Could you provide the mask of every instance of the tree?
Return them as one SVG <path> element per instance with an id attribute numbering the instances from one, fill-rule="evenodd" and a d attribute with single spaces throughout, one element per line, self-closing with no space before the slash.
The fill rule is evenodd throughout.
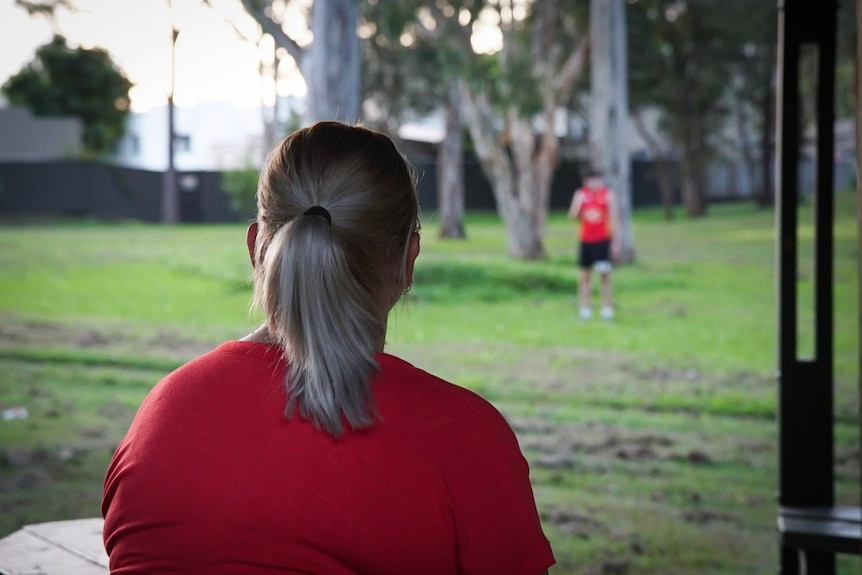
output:
<path id="1" fill-rule="evenodd" d="M 359 40 L 357 35 L 358 11 L 356 0 L 313 0 L 309 18 L 314 41 L 304 46 L 284 31 L 284 9 L 288 2 L 271 0 L 241 0 L 245 9 L 260 25 L 264 32 L 271 35 L 278 46 L 284 48 L 294 60 L 301 71 L 307 87 L 305 122 L 309 124 L 321 120 L 358 121 L 361 117 L 360 82 L 360 57 Z"/>
<path id="2" fill-rule="evenodd" d="M 858 36 L 857 23 L 859 18 L 857 13 L 862 7 L 851 0 L 846 0 L 839 3 L 837 20 L 838 24 L 838 32 L 836 40 L 837 63 L 836 61 L 836 115 L 840 118 L 853 117 L 857 110 L 855 97 L 857 80 L 857 68 L 857 52 Z"/>
<path id="3" fill-rule="evenodd" d="M 688 216 L 701 216 L 706 214 L 706 183 L 707 167 L 714 152 L 714 142 L 711 138 L 724 118 L 720 105 L 728 75 L 716 72 L 717 52 L 711 49 L 711 44 L 723 51 L 721 31 L 714 24 L 715 20 L 704 16 L 704 3 L 676 3 L 669 0 L 637 0 L 631 7 L 631 72 L 632 98 L 637 106 L 654 105 L 663 111 L 663 127 L 680 149 L 682 202 Z"/>
<path id="4" fill-rule="evenodd" d="M 634 242 L 631 218 L 632 203 L 630 174 L 631 162 L 628 147 L 628 121 L 629 117 L 626 43 L 625 0 L 591 0 L 590 11 L 591 96 L 590 101 L 590 157 L 592 165 L 603 172 L 606 181 L 614 191 L 617 208 L 613 224 L 614 234 L 620 245 L 619 259 L 625 263 L 634 260 Z"/>
<path id="5" fill-rule="evenodd" d="M 86 153 L 98 155 L 110 154 L 124 133 L 129 103 L 129 92 L 132 84 L 104 49 L 69 48 L 63 36 L 55 35 L 51 42 L 38 48 L 34 59 L 3 84 L 2 91 L 11 104 L 26 106 L 37 116 L 74 116 L 80 118 L 83 124 L 83 146 Z"/>
<path id="6" fill-rule="evenodd" d="M 756 0 L 746 4 L 742 12 L 738 6 L 728 7 L 730 21 L 727 35 L 734 38 L 738 51 L 730 63 L 730 79 L 727 83 L 737 134 L 742 165 L 753 188 L 756 205 L 767 208 L 774 204 L 773 166 L 774 112 L 776 65 L 777 25 L 778 19 L 777 4 L 769 0 Z M 759 160 L 760 168 L 760 184 L 754 183 Z M 758 134 L 760 141 L 759 152 L 753 144 Z"/>
<path id="7" fill-rule="evenodd" d="M 632 107 L 636 110 L 651 106 L 658 108 L 662 114 L 661 128 L 675 144 L 679 154 L 682 201 L 686 214 L 695 217 L 707 214 L 707 169 L 721 147 L 722 133 L 728 125 L 731 110 L 741 111 L 743 127 L 752 124 L 753 119 L 744 115 L 750 110 L 761 110 L 763 149 L 768 152 L 770 131 L 768 122 L 771 114 L 764 110 L 770 101 L 772 56 L 770 27 L 774 24 L 774 2 L 767 0 L 745 2 L 657 0 L 629 0 L 630 79 Z M 754 153 L 744 150 L 750 162 Z M 769 161 L 767 152 L 762 161 Z M 767 194 L 770 185 L 764 184 Z"/>
<path id="8" fill-rule="evenodd" d="M 449 79 L 446 97 L 444 101 L 445 135 L 438 148 L 437 162 L 438 172 L 438 205 L 440 213 L 440 234 L 441 238 L 458 239 L 467 238 L 464 223 L 465 205 L 463 116 L 460 107 L 460 92 L 464 89 L 459 80 Z"/>
<path id="9" fill-rule="evenodd" d="M 570 100 L 575 83 L 581 77 L 585 67 L 588 39 L 579 26 L 580 20 L 571 8 L 561 10 L 559 0 L 537 0 L 530 5 L 492 2 L 453 2 L 427 1 L 425 7 L 435 30 L 443 30 L 457 48 L 450 51 L 453 59 L 448 68 L 457 74 L 462 112 L 480 163 L 492 186 L 498 212 L 506 228 L 508 253 L 515 258 L 529 260 L 545 258 L 543 240 L 549 207 L 551 182 L 559 159 L 559 141 L 556 132 L 558 111 Z M 473 29 L 481 20 L 495 22 L 502 34 L 503 48 L 494 54 L 476 54 L 472 45 Z"/>
<path id="10" fill-rule="evenodd" d="M 69 0 L 15 0 L 16 4 L 24 9 L 31 15 L 39 14 L 51 19 L 54 17 L 55 13 L 58 8 L 64 8 L 68 10 L 75 10 L 74 4 Z"/>
<path id="11" fill-rule="evenodd" d="M 376 112 L 372 117 L 366 117 L 367 121 L 381 123 L 393 136 L 397 136 L 397 126 L 401 121 L 441 110 L 445 124 L 444 137 L 437 148 L 437 204 L 440 223 L 440 238 L 461 239 L 466 237 L 464 222 L 465 205 L 464 170 L 464 128 L 460 105 L 459 78 L 446 63 L 451 61 L 453 47 L 449 37 L 440 29 L 431 30 L 419 24 L 417 14 L 421 12 L 423 0 L 391 0 L 386 2 L 366 3 L 363 10 L 363 90 L 366 100 Z"/>

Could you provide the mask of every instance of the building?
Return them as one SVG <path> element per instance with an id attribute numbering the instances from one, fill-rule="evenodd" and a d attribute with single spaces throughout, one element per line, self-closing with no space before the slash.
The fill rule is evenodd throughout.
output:
<path id="1" fill-rule="evenodd" d="M 238 108 L 227 102 L 202 102 L 194 107 L 175 107 L 174 118 L 175 144 L 174 164 L 177 171 L 221 171 L 244 168 L 250 165 L 259 166 L 265 153 L 264 128 L 261 110 L 257 108 Z M 164 105 L 142 113 L 130 112 L 126 133 L 119 143 L 115 158 L 116 163 L 123 166 L 155 171 L 165 171 L 168 165 L 168 108 Z"/>
<path id="2" fill-rule="evenodd" d="M 35 162 L 78 157 L 80 154 L 83 128 L 80 119 L 72 117 L 56 117 L 46 118 L 33 116 L 29 109 L 21 107 L 0 107 L 0 162 Z"/>

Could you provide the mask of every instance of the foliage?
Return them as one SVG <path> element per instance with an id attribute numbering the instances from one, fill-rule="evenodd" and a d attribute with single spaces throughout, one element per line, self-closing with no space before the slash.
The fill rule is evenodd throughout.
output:
<path id="1" fill-rule="evenodd" d="M 31 15 L 39 14 L 49 18 L 53 18 L 58 8 L 64 8 L 68 10 L 75 10 L 74 3 L 70 0 L 15 0 L 15 4 L 23 8 Z"/>
<path id="2" fill-rule="evenodd" d="M 838 118 L 847 118 L 855 116 L 856 104 L 856 45 L 858 41 L 857 20 L 857 3 L 849 0 L 840 2 L 838 6 L 838 15 L 836 88 L 836 114 Z"/>
<path id="3" fill-rule="evenodd" d="M 362 3 L 361 26 L 363 31 L 362 52 L 362 87 L 364 100 L 373 104 L 378 112 L 366 118 L 371 126 L 397 137 L 397 126 L 405 120 L 423 116 L 436 110 L 445 97 L 445 90 L 443 52 L 413 24 L 415 11 L 419 3 L 414 0 L 404 0 L 395 2 Z"/>
<path id="4" fill-rule="evenodd" d="M 545 258 L 544 239 L 545 223 L 548 216 L 551 180 L 558 163 L 560 146 L 557 134 L 555 118 L 560 107 L 571 98 L 571 94 L 585 67 L 587 40 L 578 4 L 544 0 L 524 6 L 520 11 L 493 2 L 471 3 L 472 11 L 448 3 L 428 5 L 437 29 L 445 31 L 451 49 L 461 55 L 452 72 L 460 83 L 460 105 L 482 168 L 491 183 L 498 211 L 507 228 L 507 252 L 517 259 L 536 260 Z M 480 25 L 483 18 L 496 22 L 502 37 L 502 47 L 494 54 L 478 54 L 472 45 L 475 27 Z"/>
<path id="5" fill-rule="evenodd" d="M 630 99 L 633 109 L 649 105 L 658 107 L 664 114 L 663 128 L 678 147 L 683 163 L 683 194 L 688 215 L 704 215 L 706 191 L 705 169 L 720 145 L 719 137 L 731 111 L 728 105 L 729 88 L 739 84 L 748 103 L 763 101 L 763 90 L 771 90 L 771 69 L 774 40 L 775 3 L 768 0 L 749 2 L 723 2 L 719 0 L 705 0 L 697 2 L 678 2 L 674 0 L 635 0 L 628 3 L 630 72 Z"/>
<path id="6" fill-rule="evenodd" d="M 248 167 L 241 169 L 226 171 L 222 173 L 221 182 L 221 189 L 226 192 L 231 199 L 231 206 L 238 214 L 254 214 L 256 210 L 256 194 L 259 176 L 259 170 L 252 167 Z"/>
<path id="7" fill-rule="evenodd" d="M 83 146 L 88 153 L 99 155 L 111 153 L 124 132 L 129 103 L 129 92 L 132 84 L 104 49 L 70 48 L 62 36 L 55 35 L 51 42 L 37 49 L 35 58 L 2 86 L 2 91 L 11 104 L 26 106 L 37 116 L 74 116 L 80 118 L 83 124 Z"/>
<path id="8" fill-rule="evenodd" d="M 458 79 L 452 68 L 457 69 L 458 51 L 452 51 L 452 40 L 443 29 L 429 29 L 419 14 L 428 12 L 419 0 L 398 0 L 393 2 L 364 2 L 360 25 L 363 56 L 363 88 L 367 123 L 397 139 L 399 125 L 404 121 L 438 112 L 443 116 L 445 134 L 437 146 L 437 166 L 436 183 L 439 214 L 442 218 L 440 232 L 445 238 L 457 239 L 464 238 L 464 187 L 463 164 L 464 136 L 463 117 L 460 110 Z"/>

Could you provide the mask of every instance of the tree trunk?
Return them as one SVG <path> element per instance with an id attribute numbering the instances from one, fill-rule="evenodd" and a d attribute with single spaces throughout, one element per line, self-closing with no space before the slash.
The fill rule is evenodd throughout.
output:
<path id="1" fill-rule="evenodd" d="M 706 133 L 702 115 L 695 116 L 696 138 L 696 142 L 694 162 L 695 169 L 694 173 L 695 191 L 697 195 L 696 213 L 692 214 L 697 217 L 701 217 L 707 215 L 708 205 L 708 194 L 710 187 L 708 175 L 708 169 L 711 158 L 706 140 Z"/>
<path id="2" fill-rule="evenodd" d="M 774 176 L 772 161 L 773 148 L 772 143 L 774 127 L 773 104 L 774 92 L 768 88 L 764 93 L 761 105 L 763 119 L 761 139 L 761 168 L 762 186 L 757 201 L 758 207 L 770 207 L 774 205 L 775 196 L 773 176 Z M 773 66 L 769 65 L 766 81 L 768 86 L 773 86 Z M 773 55 L 775 50 L 774 43 L 769 44 L 768 61 L 772 63 L 774 59 Z"/>
<path id="3" fill-rule="evenodd" d="M 680 168 L 681 176 L 681 198 L 684 210 L 688 217 L 701 217 L 706 215 L 706 193 L 705 189 L 707 161 L 702 119 L 689 91 L 683 88 L 677 94 L 677 102 L 676 127 L 674 131 L 681 146 L 682 155 Z M 697 78 L 696 73 L 691 78 Z"/>
<path id="4" fill-rule="evenodd" d="M 284 48 L 296 63 L 307 85 L 305 124 L 323 120 L 338 120 L 351 123 L 361 120 L 360 45 L 357 33 L 358 21 L 358 9 L 356 0 L 314 0 L 312 5 L 311 26 L 314 40 L 308 48 L 300 46 L 282 30 L 282 24 L 272 13 L 274 1 L 241 0 L 243 6 L 249 15 L 259 23 L 264 32 L 272 35 L 278 47 Z"/>
<path id="5" fill-rule="evenodd" d="M 591 0 L 590 8 L 591 82 L 590 127 L 590 152 L 592 165 L 603 172 L 605 180 L 613 191 L 617 209 L 614 215 L 613 229 L 620 246 L 619 260 L 623 262 L 633 261 L 635 256 L 633 231 L 631 221 L 632 206 L 630 173 L 631 165 L 628 144 L 628 89 L 624 0 Z"/>
<path id="6" fill-rule="evenodd" d="M 308 88 L 305 120 L 308 124 L 323 120 L 339 120 L 350 124 L 361 120 L 360 89 L 360 48 L 357 34 L 358 10 L 355 0 L 314 0 L 312 8 L 311 25 L 314 39 L 311 45 L 303 75 L 306 79 Z"/>
<path id="7" fill-rule="evenodd" d="M 538 169 L 547 160 L 546 153 L 536 153 L 537 163 L 525 160 L 524 148 L 533 149 L 534 145 L 531 124 L 525 120 L 515 120 L 513 111 L 508 114 L 511 125 L 513 152 L 511 157 L 493 126 L 493 110 L 484 94 L 474 94 L 465 85 L 461 90 L 462 110 L 485 175 L 490 180 L 499 214 L 504 223 L 507 237 L 507 251 L 510 256 L 524 260 L 536 260 L 545 258 L 542 232 L 548 209 L 547 203 L 540 200 L 549 194 L 550 179 Z"/>
<path id="8" fill-rule="evenodd" d="M 457 79 L 452 81 L 447 94 L 445 112 L 446 134 L 438 149 L 437 163 L 438 177 L 438 204 L 440 216 L 440 238 L 462 239 L 466 237 L 464 223 L 465 197 L 463 170 L 463 124 L 460 107 L 459 87 Z"/>
<path id="9" fill-rule="evenodd" d="M 705 192 L 706 172 L 704 163 L 699 152 L 693 149 L 685 149 L 681 163 L 681 177 L 682 203 L 687 216 L 692 217 L 701 217 L 706 215 L 706 196 Z"/>
<path id="10" fill-rule="evenodd" d="M 674 216 L 673 179 L 671 173 L 669 163 L 661 146 L 657 139 L 650 133 L 643 120 L 642 116 L 639 111 L 633 114 L 634 124 L 638 132 L 644 140 L 649 148 L 654 159 L 657 173 L 660 196 L 664 212 L 665 221 L 671 221 Z"/>
<path id="11" fill-rule="evenodd" d="M 461 109 L 483 170 L 491 185 L 497 209 L 506 229 L 508 254 L 518 259 L 532 260 L 545 258 L 543 239 L 549 208 L 550 188 L 559 153 L 559 144 L 555 129 L 555 114 L 571 97 L 575 82 L 583 75 L 588 47 L 587 38 L 581 38 L 574 44 L 561 41 L 559 33 L 560 3 L 556 0 L 535 1 L 530 38 L 530 78 L 518 73 L 534 89 L 541 103 L 540 113 L 517 98 L 506 98 L 505 104 L 491 105 L 487 92 L 480 88 L 473 92 L 464 81 L 460 87 Z M 501 27 L 504 39 L 504 48 L 497 56 L 497 62 L 505 70 L 513 72 L 512 50 L 520 49 L 512 20 L 502 17 L 505 11 L 501 10 Z M 472 55 L 469 27 L 459 24 L 461 49 Z M 429 10 L 440 23 L 448 18 L 436 3 L 427 3 Z M 504 106 L 508 108 L 502 117 L 497 112 Z"/>
<path id="12" fill-rule="evenodd" d="M 755 191 L 754 184 L 756 169 L 756 162 L 749 135 L 749 127 L 751 122 L 748 110 L 748 105 L 737 90 L 735 96 L 737 126 L 740 143 L 740 150 L 745 170 L 745 176 L 744 180 L 748 183 L 749 189 L 754 196 L 758 195 Z"/>
<path id="13" fill-rule="evenodd" d="M 553 111 L 545 111 L 545 128 L 538 136 L 534 133 L 532 121 L 518 116 L 513 108 L 510 112 L 510 127 L 512 156 L 516 167 L 517 179 L 516 195 L 518 200 L 520 211 L 529 222 L 529 229 L 538 237 L 538 245 L 533 246 L 530 259 L 545 258 L 543 243 L 550 204 L 550 194 L 553 177 L 557 164 L 559 149 L 559 142 L 553 129 Z"/>
<path id="14" fill-rule="evenodd" d="M 278 101 L 278 69 L 280 61 L 277 44 L 273 41 L 272 52 L 273 63 L 268 65 L 260 52 L 262 42 L 258 42 L 260 84 L 261 88 L 260 103 L 263 127 L 263 141 L 262 152 L 265 157 L 283 135 L 277 132 L 277 121 L 279 116 Z M 268 81 L 272 81 L 271 93 L 267 95 L 267 91 L 270 87 Z M 271 96 L 273 103 L 268 102 Z"/>

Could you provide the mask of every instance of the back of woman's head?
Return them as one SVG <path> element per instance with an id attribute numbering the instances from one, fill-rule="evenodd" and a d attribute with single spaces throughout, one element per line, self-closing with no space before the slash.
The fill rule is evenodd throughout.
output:
<path id="1" fill-rule="evenodd" d="M 265 164 L 258 187 L 258 228 L 255 250 L 254 304 L 263 311 L 271 337 L 284 348 L 289 367 L 286 377 L 288 402 L 285 415 L 299 414 L 335 436 L 343 432 L 342 416 L 353 429 L 374 424 L 374 407 L 370 381 L 377 369 L 375 353 L 382 349 L 388 312 L 406 286 L 405 267 L 408 243 L 419 222 L 414 177 L 409 165 L 387 136 L 362 128 L 333 122 L 322 122 L 292 133 L 276 147 Z"/>

